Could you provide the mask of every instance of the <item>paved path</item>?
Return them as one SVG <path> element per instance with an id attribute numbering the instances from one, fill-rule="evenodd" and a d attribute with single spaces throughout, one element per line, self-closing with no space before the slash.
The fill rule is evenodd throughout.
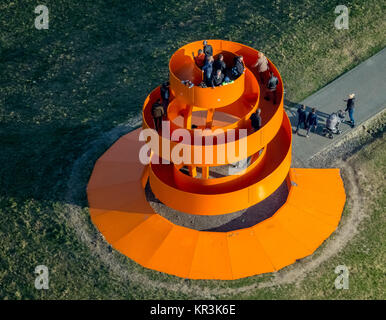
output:
<path id="1" fill-rule="evenodd" d="M 362 123 L 381 111 L 386 107 L 386 48 L 385 48 L 353 69 L 338 78 L 300 103 L 307 106 L 307 112 L 312 107 L 318 108 L 318 118 L 319 126 L 316 133 L 311 133 L 309 138 L 305 137 L 305 130 L 300 130 L 300 135 L 293 135 L 293 155 L 296 164 L 304 164 L 317 153 L 331 144 L 344 137 L 344 135 L 352 129 L 348 124 L 341 124 L 342 134 L 331 139 L 323 137 L 321 133 L 323 127 L 329 114 L 340 109 L 345 109 L 346 103 L 342 100 L 347 98 L 348 94 L 354 92 L 356 95 L 354 119 L 355 118 L 357 127 Z M 296 128 L 297 119 L 296 118 L 297 104 L 286 101 L 286 111 L 290 118 L 293 128 Z"/>

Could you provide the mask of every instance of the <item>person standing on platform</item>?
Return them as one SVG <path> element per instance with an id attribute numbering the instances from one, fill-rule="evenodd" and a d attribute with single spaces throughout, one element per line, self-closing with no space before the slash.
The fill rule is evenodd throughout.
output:
<path id="1" fill-rule="evenodd" d="M 158 132 L 162 125 L 162 118 L 164 114 L 164 108 L 160 101 L 160 99 L 158 99 L 152 106 L 152 114 L 156 131 Z"/>
<path id="2" fill-rule="evenodd" d="M 202 49 L 199 49 L 198 51 L 198 55 L 196 56 L 195 56 L 193 51 L 192 54 L 194 60 L 196 64 L 201 70 L 205 63 L 205 58 L 206 58 L 205 54 L 204 54 Z"/>
<path id="3" fill-rule="evenodd" d="M 255 132 L 259 130 L 260 129 L 262 124 L 261 113 L 261 109 L 257 109 L 254 113 L 253 112 L 250 118 L 251 122 L 251 125 Z"/>
<path id="4" fill-rule="evenodd" d="M 273 72 L 270 72 L 270 77 L 267 84 L 267 94 L 265 97 L 265 99 L 269 101 L 272 97 L 273 103 L 275 105 L 277 101 L 277 86 L 279 82 L 277 77 L 275 76 L 274 76 Z"/>
<path id="5" fill-rule="evenodd" d="M 209 56 L 213 56 L 213 50 L 212 46 L 207 43 L 207 40 L 204 40 L 203 43 L 203 51 L 205 55 L 205 56 L 207 60 Z"/>
<path id="6" fill-rule="evenodd" d="M 170 87 L 169 89 L 170 84 L 169 81 L 162 84 L 160 89 L 160 93 L 163 107 L 164 107 L 164 115 L 168 114 L 167 113 L 167 109 L 169 104 L 170 94 Z"/>
<path id="7" fill-rule="evenodd" d="M 203 68 L 202 67 L 203 75 L 203 80 L 208 87 L 212 85 L 211 80 L 212 82 L 213 70 L 213 63 L 214 61 L 213 56 L 209 56 Z"/>
<path id="8" fill-rule="evenodd" d="M 254 65 L 252 65 L 253 68 L 256 67 L 258 72 L 259 72 L 261 82 L 264 84 L 268 81 L 269 75 L 269 67 L 268 60 L 265 55 L 261 52 L 259 52 L 258 55 L 258 59 Z"/>
<path id="9" fill-rule="evenodd" d="M 224 76 L 219 68 L 212 77 L 211 84 L 212 88 L 214 88 L 218 86 L 221 86 L 224 81 Z"/>
<path id="10" fill-rule="evenodd" d="M 243 56 L 238 56 L 234 57 L 234 59 L 235 64 L 234 65 L 231 69 L 230 78 L 231 80 L 235 80 L 239 77 L 244 73 L 245 69 L 243 61 Z"/>
<path id="11" fill-rule="evenodd" d="M 226 63 L 224 62 L 224 58 L 222 54 L 219 54 L 217 58 L 218 59 L 214 61 L 213 68 L 214 68 L 214 72 L 217 72 L 217 70 L 221 70 L 222 73 L 225 74 L 226 67 Z"/>

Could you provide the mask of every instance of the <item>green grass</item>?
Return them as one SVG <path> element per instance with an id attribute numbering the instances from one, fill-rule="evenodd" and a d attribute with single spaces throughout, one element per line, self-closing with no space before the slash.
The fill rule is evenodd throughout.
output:
<path id="1" fill-rule="evenodd" d="M 350 10 L 350 30 L 334 30 L 334 9 L 341 1 L 241 1 L 145 1 L 129 2 L 109 0 L 78 1 L 52 0 L 47 2 L 50 12 L 50 30 L 35 30 L 34 25 L 36 0 L 14 0 L 0 4 L 0 220 L 0 298 L 14 299 L 59 298 L 186 298 L 184 294 L 167 290 L 145 288 L 137 283 L 125 281 L 98 259 L 67 224 L 63 215 L 67 182 L 74 161 L 84 153 L 86 147 L 102 133 L 110 130 L 118 124 L 137 119 L 146 95 L 169 75 L 167 68 L 169 58 L 174 51 L 187 42 L 205 38 L 222 38 L 247 44 L 264 52 L 278 67 L 284 77 L 288 100 L 299 101 L 384 47 L 386 43 L 385 7 L 381 1 L 350 1 L 346 3 Z M 34 290 L 34 267 L 39 264 L 48 264 L 51 274 L 51 289 L 45 292 Z M 172 285 L 183 283 L 183 280 L 142 269 L 124 257 L 114 253 L 127 268 Z M 270 278 L 265 276 L 232 282 L 201 281 L 192 283 L 216 288 L 237 287 Z M 294 297 L 293 288 L 259 290 L 250 298 Z M 381 240 L 377 245 L 376 223 L 381 219 L 380 212 L 375 209 L 368 227 L 372 228 L 374 251 L 379 253 Z M 310 276 L 298 292 L 301 297 L 320 289 L 318 282 Z M 371 290 L 368 283 L 363 279 L 363 289 L 350 290 L 352 297 L 364 297 L 379 289 Z M 84 193 L 79 203 L 83 208 L 84 219 L 88 220 L 87 203 Z M 325 297 L 345 294 L 326 290 L 316 294 Z M 335 275 L 327 267 L 326 286 Z M 373 266 L 364 262 L 357 267 L 365 269 Z M 351 260 L 361 263 L 353 252 Z M 384 197 L 377 201 L 384 207 Z M 367 281 L 378 281 L 375 275 Z M 88 167 L 83 174 L 91 174 Z M 378 165 L 382 166 L 384 154 Z"/>

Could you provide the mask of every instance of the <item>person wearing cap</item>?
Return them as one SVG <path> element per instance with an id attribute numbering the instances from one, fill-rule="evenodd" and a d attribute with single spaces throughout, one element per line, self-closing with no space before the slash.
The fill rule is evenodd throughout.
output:
<path id="1" fill-rule="evenodd" d="M 213 56 L 213 50 L 212 46 L 208 44 L 206 40 L 204 40 L 203 43 L 203 51 L 207 59 L 208 59 L 209 56 Z"/>
<path id="2" fill-rule="evenodd" d="M 355 98 L 355 94 L 353 93 L 351 94 L 350 94 L 348 99 L 344 100 L 347 104 L 345 111 L 348 111 L 348 113 L 351 123 L 351 127 L 353 128 L 355 127 L 354 112 L 355 103 L 354 102 Z"/>
<path id="3" fill-rule="evenodd" d="M 205 58 L 206 58 L 205 54 L 204 54 L 202 49 L 199 49 L 198 51 L 198 55 L 196 57 L 192 51 L 192 55 L 195 62 L 198 67 L 201 68 L 204 66 L 205 62 Z"/>
<path id="4" fill-rule="evenodd" d="M 258 55 L 258 59 L 254 65 L 252 65 L 252 67 L 256 67 L 258 72 L 259 72 L 260 78 L 262 83 L 264 83 L 268 80 L 269 74 L 269 67 L 268 60 L 265 55 L 261 52 L 259 52 Z"/>

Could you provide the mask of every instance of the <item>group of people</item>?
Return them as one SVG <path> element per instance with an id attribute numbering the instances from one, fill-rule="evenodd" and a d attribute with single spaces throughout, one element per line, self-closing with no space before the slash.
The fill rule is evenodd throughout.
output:
<path id="1" fill-rule="evenodd" d="M 213 88 L 227 84 L 238 78 L 245 70 L 242 56 L 234 56 L 234 66 L 228 68 L 224 60 L 224 56 L 220 53 L 215 61 L 213 54 L 213 47 L 204 40 L 203 48 L 198 50 L 198 55 L 196 56 L 192 53 L 195 63 L 203 71 L 203 81 L 200 86 Z M 262 52 L 259 52 L 257 62 L 250 67 L 257 68 L 261 82 L 266 88 L 266 94 L 264 98 L 267 100 L 272 100 L 275 105 L 277 102 L 277 88 L 279 80 L 270 69 L 268 60 Z M 154 119 L 155 127 L 158 132 L 161 127 L 162 120 L 166 115 L 170 97 L 170 83 L 166 82 L 161 85 L 160 92 L 161 98 L 156 101 L 152 107 L 152 114 Z M 327 120 L 326 125 L 326 129 L 335 134 L 338 130 L 338 126 L 345 116 L 345 112 L 348 112 L 349 118 L 349 123 L 353 128 L 355 125 L 354 114 L 355 94 L 351 93 L 348 98 L 344 100 L 347 104 L 345 111 L 340 110 L 336 113 L 332 113 Z M 305 105 L 301 105 L 297 110 L 298 118 L 295 134 L 299 134 L 302 125 L 306 131 L 307 139 L 311 130 L 316 132 L 318 125 L 317 108 L 311 108 L 311 112 L 307 113 Z M 262 127 L 261 109 L 258 109 L 250 116 L 251 126 L 254 131 L 258 130 Z M 181 82 L 190 87 L 195 85 L 189 80 L 185 80 Z"/>
<path id="2" fill-rule="evenodd" d="M 307 114 L 306 110 L 306 106 L 304 104 L 299 107 L 297 111 L 298 115 L 298 121 L 295 133 L 298 134 L 302 124 L 303 124 L 305 130 L 306 129 L 307 130 L 306 137 L 309 137 L 309 133 L 312 127 L 313 128 L 315 133 L 318 123 L 316 112 L 316 108 L 312 108 L 310 113 Z"/>
<path id="3" fill-rule="evenodd" d="M 258 58 L 255 64 L 250 67 L 254 68 L 258 68 L 257 69 L 259 75 L 260 81 L 266 89 L 266 93 L 264 99 L 268 101 L 272 100 L 273 104 L 277 104 L 277 87 L 279 83 L 278 78 L 274 74 L 272 70 L 270 69 L 268 60 L 265 55 L 261 52 L 258 53 Z M 260 129 L 262 125 L 261 113 L 261 109 L 257 109 L 250 117 L 251 124 L 252 130 L 256 131 Z"/>
<path id="4" fill-rule="evenodd" d="M 203 43 L 203 48 L 198 50 L 197 56 L 192 51 L 192 55 L 196 65 L 202 70 L 203 76 L 203 81 L 198 85 L 201 87 L 209 87 L 213 88 L 231 83 L 244 73 L 245 69 L 243 56 L 234 56 L 234 65 L 229 68 L 224 60 L 223 54 L 219 54 L 215 61 L 213 54 L 213 47 L 205 40 Z M 252 67 L 257 69 L 261 82 L 266 88 L 266 94 L 264 98 L 269 101 L 272 100 L 275 105 L 277 102 L 277 87 L 279 83 L 278 79 L 270 69 L 268 60 L 262 52 L 259 52 L 257 61 Z M 159 99 L 152 105 L 152 113 L 154 121 L 157 132 L 161 126 L 162 120 L 166 115 L 170 95 L 169 82 L 161 84 L 161 99 Z M 257 109 L 250 117 L 251 125 L 252 129 L 259 130 L 262 124 L 261 115 L 261 110 Z M 189 80 L 182 80 L 181 82 L 190 88 L 194 86 L 193 82 Z"/>
<path id="5" fill-rule="evenodd" d="M 268 60 L 266 56 L 261 52 L 258 53 L 258 58 L 255 64 L 250 67 L 255 68 L 257 68 L 259 75 L 261 83 L 266 87 L 266 92 L 265 99 L 269 101 L 269 100 L 273 99 L 273 104 L 277 104 L 277 87 L 279 83 L 279 82 L 278 78 L 274 75 L 273 71 L 270 69 Z"/>
<path id="6" fill-rule="evenodd" d="M 339 127 L 340 123 L 344 120 L 347 112 L 350 120 L 348 121 L 349 125 L 353 128 L 355 127 L 354 112 L 355 102 L 355 94 L 353 93 L 348 96 L 348 99 L 343 99 L 347 103 L 345 111 L 339 110 L 329 115 L 326 121 L 326 125 L 325 130 L 323 130 L 324 133 L 328 133 L 331 138 L 333 133 L 340 133 Z M 318 125 L 318 121 L 316 112 L 316 108 L 312 108 L 311 111 L 307 114 L 305 105 L 301 105 L 297 111 L 298 116 L 297 119 L 297 126 L 295 132 L 297 135 L 302 124 L 307 131 L 306 136 L 308 139 L 311 128 L 314 128 L 315 133 Z"/>
<path id="7" fill-rule="evenodd" d="M 230 83 L 235 80 L 244 73 L 244 69 L 243 56 L 234 56 L 234 64 L 232 67 L 228 68 L 224 60 L 224 56 L 220 53 L 215 61 L 213 54 L 213 47 L 205 40 L 203 43 L 203 49 L 199 49 L 196 57 L 193 51 L 192 53 L 193 59 L 198 67 L 202 70 L 203 74 L 203 80 L 198 86 L 205 87 L 209 87 L 213 88 L 224 85 Z M 192 82 L 188 80 L 184 80 L 183 83 L 191 87 L 193 86 Z"/>

